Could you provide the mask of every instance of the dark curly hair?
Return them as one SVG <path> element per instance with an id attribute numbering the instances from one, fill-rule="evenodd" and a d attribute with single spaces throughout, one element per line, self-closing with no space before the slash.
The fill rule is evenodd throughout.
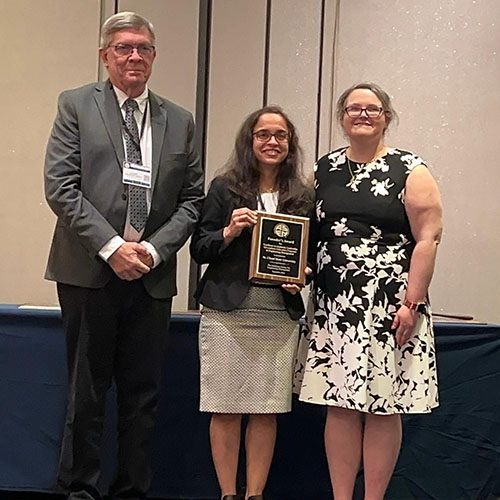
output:
<path id="1" fill-rule="evenodd" d="M 264 107 L 253 112 L 245 119 L 238 132 L 236 137 L 234 149 L 231 156 L 225 166 L 221 175 L 226 181 L 228 188 L 234 196 L 236 205 L 240 207 L 247 206 L 252 209 L 256 209 L 259 190 L 259 183 L 260 173 L 257 160 L 253 151 L 253 132 L 256 124 L 261 116 L 268 113 L 278 114 L 285 120 L 289 134 L 289 153 L 280 166 L 277 178 L 277 185 L 279 192 L 278 211 L 282 213 L 292 213 L 298 215 L 305 215 L 310 212 L 312 202 L 311 190 L 305 185 L 302 175 L 302 150 L 299 145 L 298 135 L 295 127 L 289 118 L 279 106 L 272 105 Z"/>

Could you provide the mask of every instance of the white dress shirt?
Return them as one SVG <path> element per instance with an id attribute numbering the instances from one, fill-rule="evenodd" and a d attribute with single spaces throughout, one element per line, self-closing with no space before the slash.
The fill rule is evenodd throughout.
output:
<path id="1" fill-rule="evenodd" d="M 141 156 L 143 165 L 152 166 L 152 136 L 150 108 L 148 104 L 148 87 L 146 86 L 144 92 L 134 100 L 138 103 L 138 109 L 133 113 L 137 123 L 140 139 Z M 153 269 L 161 262 L 161 257 L 153 245 L 149 241 L 141 240 L 144 230 L 138 232 L 131 226 L 128 209 L 125 224 L 123 237 L 118 235 L 113 237 L 103 246 L 99 252 L 100 257 L 107 261 L 112 254 L 122 245 L 126 242 L 140 242 L 150 253 L 153 259 Z M 125 119 L 125 110 L 124 103 L 129 98 L 125 93 L 115 86 L 113 86 L 123 118 Z M 148 215 L 151 207 L 151 189 L 145 187 Z M 122 131 L 122 136 L 125 154 L 127 150 L 125 139 L 125 133 Z M 144 113 L 147 114 L 144 120 Z M 144 130 L 140 130 L 143 125 Z"/>
<path id="2" fill-rule="evenodd" d="M 260 197 L 257 198 L 257 209 L 269 213 L 275 213 L 277 212 L 279 193 L 280 192 L 276 191 L 271 193 L 260 193 Z"/>

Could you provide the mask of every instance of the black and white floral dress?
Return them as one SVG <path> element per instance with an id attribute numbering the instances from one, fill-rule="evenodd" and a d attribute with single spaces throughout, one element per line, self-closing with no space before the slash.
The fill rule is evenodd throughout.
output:
<path id="1" fill-rule="evenodd" d="M 317 267 L 306 319 L 301 338 L 295 373 L 295 385 L 302 401 L 337 406 L 377 414 L 410 413 L 425 413 L 438 405 L 437 379 L 434 340 L 430 310 L 420 315 L 412 338 L 400 348 L 396 343 L 394 331 L 390 328 L 395 315 L 405 296 L 410 259 L 415 244 L 404 207 L 404 193 L 407 176 L 415 166 L 424 164 L 423 160 L 410 152 L 391 149 L 381 158 L 366 164 L 347 162 L 345 147 L 323 157 L 315 164 L 316 218 L 318 225 Z"/>

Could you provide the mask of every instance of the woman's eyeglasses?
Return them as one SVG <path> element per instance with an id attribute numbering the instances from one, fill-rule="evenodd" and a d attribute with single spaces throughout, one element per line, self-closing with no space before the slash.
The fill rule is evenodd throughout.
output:
<path id="1" fill-rule="evenodd" d="M 348 116 L 352 118 L 357 118 L 361 116 L 364 111 L 366 116 L 370 118 L 377 118 L 381 116 L 384 111 L 384 108 L 374 105 L 370 105 L 366 107 L 356 106 L 358 105 L 351 105 L 353 106 L 348 106 L 344 109 Z"/>
<path id="2" fill-rule="evenodd" d="M 283 130 L 279 130 L 273 134 L 269 130 L 263 129 L 257 131 L 252 134 L 255 139 L 259 142 L 266 142 L 270 141 L 273 136 L 277 142 L 282 143 L 286 143 L 289 139 L 289 135 L 287 131 Z"/>

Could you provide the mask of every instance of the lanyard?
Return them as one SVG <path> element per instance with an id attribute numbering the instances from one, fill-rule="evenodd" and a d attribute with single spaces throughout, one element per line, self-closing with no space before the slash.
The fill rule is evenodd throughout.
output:
<path id="1" fill-rule="evenodd" d="M 264 212 L 268 212 L 267 211 L 263 202 L 263 201 L 260 191 L 257 196 L 257 203 L 258 207 L 260 204 L 260 210 Z"/>

